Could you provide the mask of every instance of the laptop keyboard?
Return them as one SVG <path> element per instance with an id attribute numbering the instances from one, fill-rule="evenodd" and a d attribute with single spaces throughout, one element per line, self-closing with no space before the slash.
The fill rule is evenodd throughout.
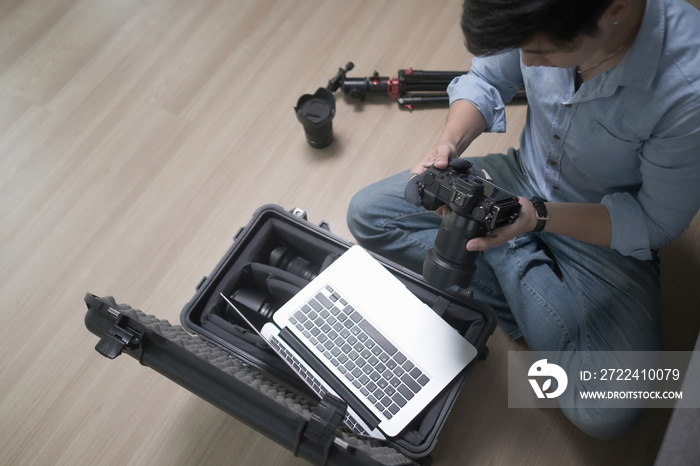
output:
<path id="1" fill-rule="evenodd" d="M 292 367 L 295 371 L 312 389 L 321 399 L 327 392 L 314 373 L 307 370 L 303 364 L 299 362 L 295 355 L 287 350 L 275 336 L 270 342 L 277 350 L 279 355 L 285 359 Z M 371 435 L 369 431 L 353 419 L 348 409 L 345 414 L 344 419 L 345 425 L 355 432 L 361 435 Z"/>
<path id="2" fill-rule="evenodd" d="M 329 284 L 291 316 L 290 321 L 315 348 L 353 385 L 389 420 L 431 380 L 341 296 Z"/>

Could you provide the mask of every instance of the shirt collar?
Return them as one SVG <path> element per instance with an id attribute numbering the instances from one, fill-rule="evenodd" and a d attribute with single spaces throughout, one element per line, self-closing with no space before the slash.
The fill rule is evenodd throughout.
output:
<path id="1" fill-rule="evenodd" d="M 575 93 L 567 103 L 576 103 L 598 98 L 609 97 L 621 86 L 627 86 L 647 90 L 651 88 L 655 78 L 662 52 L 665 35 L 665 14 L 663 2 L 659 0 L 647 0 L 644 16 L 635 40 L 624 58 L 615 68 L 603 73 L 592 80 L 582 85 L 579 91 Z"/>
<path id="2" fill-rule="evenodd" d="M 620 74 L 619 85 L 633 87 L 649 91 L 654 81 L 662 54 L 665 37 L 665 6 L 661 0 L 647 0 L 644 17 L 636 38 L 624 60 L 624 66 Z"/>

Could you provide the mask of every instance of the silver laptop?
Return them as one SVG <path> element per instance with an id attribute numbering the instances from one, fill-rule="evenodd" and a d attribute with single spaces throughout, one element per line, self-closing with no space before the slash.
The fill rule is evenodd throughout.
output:
<path id="1" fill-rule="evenodd" d="M 273 322 L 266 323 L 259 333 L 320 398 L 327 392 L 336 395 L 348 404 L 345 423 L 357 433 L 382 439 L 396 436 L 477 356 L 477 350 L 425 304 L 416 297 L 395 277 L 360 246 L 353 246 L 328 267 L 273 315 Z M 232 301 L 222 295 L 233 308 L 245 319 Z"/>

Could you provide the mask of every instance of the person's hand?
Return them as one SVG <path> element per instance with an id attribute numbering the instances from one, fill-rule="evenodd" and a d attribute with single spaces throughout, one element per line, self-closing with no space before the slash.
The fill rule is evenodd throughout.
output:
<path id="1" fill-rule="evenodd" d="M 519 202 L 521 206 L 520 213 L 516 221 L 511 224 L 493 231 L 487 236 L 474 238 L 467 242 L 466 247 L 468 251 L 481 251 L 501 245 L 513 238 L 521 234 L 527 233 L 533 230 L 537 223 L 536 211 L 531 201 L 523 197 L 519 197 Z"/>
<path id="2" fill-rule="evenodd" d="M 411 168 L 411 177 L 422 173 L 434 164 L 439 169 L 443 169 L 447 168 L 450 159 L 458 156 L 456 147 L 450 143 L 439 143 L 430 151 L 415 165 Z"/>

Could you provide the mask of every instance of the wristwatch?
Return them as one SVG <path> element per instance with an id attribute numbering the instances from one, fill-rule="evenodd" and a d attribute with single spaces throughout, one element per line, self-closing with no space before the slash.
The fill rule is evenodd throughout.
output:
<path id="1" fill-rule="evenodd" d="M 537 196 L 531 197 L 531 201 L 536 211 L 537 224 L 536 225 L 532 232 L 541 232 L 544 230 L 546 222 L 548 218 L 547 210 L 543 199 Z"/>

